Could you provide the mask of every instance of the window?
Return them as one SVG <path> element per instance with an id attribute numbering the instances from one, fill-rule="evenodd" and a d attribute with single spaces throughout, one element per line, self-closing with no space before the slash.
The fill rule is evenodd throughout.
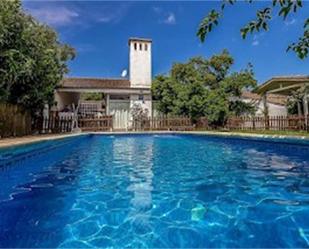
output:
<path id="1" fill-rule="evenodd" d="M 139 47 L 139 49 L 142 50 L 142 44 L 140 42 Z"/>
<path id="2" fill-rule="evenodd" d="M 137 45 L 138 44 L 134 43 L 134 49 L 137 50 Z"/>
<path id="3" fill-rule="evenodd" d="M 145 51 L 149 50 L 148 49 L 148 45 L 146 43 L 145 45 Z"/>
<path id="4" fill-rule="evenodd" d="M 143 95 L 139 95 L 138 98 L 138 100 L 143 101 L 144 101 L 144 96 Z"/>

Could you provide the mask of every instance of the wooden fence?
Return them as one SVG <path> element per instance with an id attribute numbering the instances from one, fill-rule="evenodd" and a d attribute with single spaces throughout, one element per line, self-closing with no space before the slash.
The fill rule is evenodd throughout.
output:
<path id="1" fill-rule="evenodd" d="M 62 133 L 71 132 L 73 128 L 73 118 L 71 117 L 59 117 L 57 113 L 53 113 L 48 116 L 50 117 L 40 117 L 33 120 L 32 127 L 32 132 L 35 133 L 45 134 L 52 133 Z"/>
<path id="2" fill-rule="evenodd" d="M 31 134 L 31 117 L 30 113 L 26 111 L 22 108 L 20 106 L 2 103 L 0 105 L 0 138 L 2 138 L 14 136 L 22 136 Z"/>
<path id="3" fill-rule="evenodd" d="M 193 130 L 194 126 L 190 118 L 186 117 L 158 117 L 154 118 L 150 118 L 139 120 L 134 120 L 133 122 L 132 129 L 136 131 L 139 130 Z"/>
<path id="4" fill-rule="evenodd" d="M 79 128 L 81 128 L 83 132 L 84 131 L 111 131 L 113 128 L 113 116 L 109 115 L 110 116 L 105 116 L 98 118 L 79 118 L 78 123 Z"/>
<path id="5" fill-rule="evenodd" d="M 299 116 L 294 115 L 292 116 L 280 116 L 258 117 L 233 117 L 228 119 L 226 126 L 226 128 L 233 130 L 279 130 L 277 131 L 284 130 L 291 130 L 308 131 L 309 125 L 308 127 L 309 116 Z"/>
<path id="6" fill-rule="evenodd" d="M 212 130 L 216 129 L 235 130 L 296 130 L 309 132 L 309 116 L 270 116 L 268 117 L 230 117 L 224 126 L 211 126 L 208 121 L 207 117 L 199 118 L 194 124 L 189 117 L 162 117 L 148 118 L 140 120 L 134 120 L 131 129 L 136 131 L 145 130 L 168 130 L 175 131 L 198 130 Z M 30 113 L 17 106 L 6 104 L 0 104 L 0 138 L 15 136 L 22 136 L 32 134 L 63 133 L 72 131 L 74 121 L 72 116 L 64 116 L 59 117 L 58 113 L 51 113 L 48 118 L 31 118 Z M 85 131 L 113 131 L 113 116 L 106 116 L 98 118 L 78 118 L 78 127 Z"/>

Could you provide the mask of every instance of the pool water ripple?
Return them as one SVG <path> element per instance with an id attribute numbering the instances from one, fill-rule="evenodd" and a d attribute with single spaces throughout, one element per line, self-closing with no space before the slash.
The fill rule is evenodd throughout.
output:
<path id="1" fill-rule="evenodd" d="M 42 145 L 43 150 L 36 144 L 32 149 L 36 154 L 16 161 L 0 173 L 0 181 L 4 187 L 0 191 L 0 247 L 28 247 L 91 248 L 95 247 L 110 248 L 183 248 L 228 247 L 309 247 L 309 145 L 283 144 L 249 140 L 189 135 L 120 135 L 114 136 L 92 135 L 67 140 L 63 143 L 58 142 L 49 149 L 47 144 Z M 31 146 L 20 149 L 0 152 L 0 158 L 13 160 L 15 155 L 31 155 Z"/>

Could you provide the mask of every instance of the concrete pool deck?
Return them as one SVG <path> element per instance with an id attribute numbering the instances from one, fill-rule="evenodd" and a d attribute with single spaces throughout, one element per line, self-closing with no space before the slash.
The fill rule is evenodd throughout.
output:
<path id="1" fill-rule="evenodd" d="M 3 148 L 15 146 L 29 144 L 44 141 L 55 140 L 64 138 L 77 136 L 82 135 L 85 133 L 71 133 L 67 134 L 50 134 L 32 135 L 20 137 L 8 138 L 0 139 L 0 148 Z"/>
<path id="2" fill-rule="evenodd" d="M 131 131 L 115 131 L 113 132 L 85 132 L 79 133 L 57 134 L 47 134 L 26 136 L 22 137 L 8 138 L 0 139 L 0 148 L 5 148 L 14 146 L 23 145 L 44 141 L 56 140 L 64 138 L 93 134 L 115 135 L 120 134 L 189 134 L 204 135 L 208 135 L 228 137 L 256 138 L 261 138 L 261 139 L 265 138 L 276 139 L 289 139 L 307 141 L 309 142 L 309 136 L 287 135 L 280 135 L 260 134 L 254 133 L 232 132 L 205 131 L 141 131 L 137 132 Z"/>

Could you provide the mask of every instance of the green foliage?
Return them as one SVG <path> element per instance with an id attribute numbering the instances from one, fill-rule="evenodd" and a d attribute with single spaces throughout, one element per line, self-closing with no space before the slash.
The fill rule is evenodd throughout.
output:
<path id="1" fill-rule="evenodd" d="M 243 89 L 253 89 L 256 85 L 256 81 L 253 74 L 252 66 L 250 64 L 244 71 L 230 73 L 230 69 L 234 62 L 228 51 L 224 50 L 221 54 L 215 55 L 208 59 L 201 57 L 196 57 L 192 58 L 186 63 L 177 63 L 173 65 L 170 75 L 165 76 L 161 75 L 157 76 L 154 81 L 152 87 L 152 92 L 154 99 L 158 101 L 157 106 L 158 110 L 164 114 L 179 115 L 189 116 L 194 121 L 203 116 L 207 116 L 210 123 L 217 125 L 224 123 L 229 115 L 237 115 L 254 112 L 254 107 L 250 104 L 243 103 L 240 99 Z"/>
<path id="2" fill-rule="evenodd" d="M 68 70 L 66 63 L 69 60 L 74 58 L 75 53 L 72 48 L 59 42 L 56 32 L 49 27 L 39 23 L 32 17 L 26 14 L 22 9 L 20 0 L 0 1 L 0 97 L 0 101 L 20 105 L 31 111 L 33 114 L 42 109 L 45 103 L 53 104 L 53 96 L 55 88 Z"/>
<path id="3" fill-rule="evenodd" d="M 98 93 L 92 92 L 90 93 L 83 93 L 81 94 L 81 98 L 82 100 L 91 101 L 100 101 L 104 99 L 104 97 L 102 93 Z"/>
<path id="4" fill-rule="evenodd" d="M 288 98 L 286 105 L 287 111 L 288 114 L 290 115 L 294 115 L 298 114 L 298 102 L 299 104 L 301 103 L 295 100 L 296 99 Z"/>
<path id="5" fill-rule="evenodd" d="M 303 59 L 307 57 L 308 56 L 309 44 L 309 18 L 305 21 L 304 28 L 305 30 L 303 36 L 299 38 L 298 42 L 292 43 L 287 49 L 287 51 L 292 50 L 296 53 L 299 58 Z"/>
<path id="6" fill-rule="evenodd" d="M 272 0 L 272 2 L 269 2 L 269 6 L 260 10 L 256 11 L 256 19 L 251 21 L 244 26 L 240 31 L 242 38 L 245 39 L 249 33 L 260 32 L 263 28 L 263 30 L 268 31 L 269 27 L 269 22 L 272 18 L 273 12 L 278 9 L 278 12 L 274 15 L 277 15 L 285 20 L 288 15 L 293 12 L 296 13 L 302 6 L 302 0 Z M 219 25 L 219 20 L 223 15 L 224 10 L 227 3 L 233 5 L 237 0 L 222 0 L 221 9 L 219 10 L 212 9 L 208 14 L 201 22 L 196 35 L 200 38 L 201 42 L 204 42 L 207 37 L 214 27 Z M 287 51 L 291 50 L 295 52 L 300 59 L 304 59 L 308 56 L 309 42 L 309 19 L 307 19 L 304 25 L 304 32 L 297 42 L 292 43 L 288 46 Z M 251 4 L 254 0 L 250 0 L 245 2 L 247 2 Z"/>
<path id="7" fill-rule="evenodd" d="M 288 98 L 286 105 L 288 113 L 292 115 L 295 114 L 302 114 L 303 110 L 303 101 L 306 96 L 309 96 L 309 86 L 307 85 L 306 85 L 294 91 L 293 92 Z"/>

